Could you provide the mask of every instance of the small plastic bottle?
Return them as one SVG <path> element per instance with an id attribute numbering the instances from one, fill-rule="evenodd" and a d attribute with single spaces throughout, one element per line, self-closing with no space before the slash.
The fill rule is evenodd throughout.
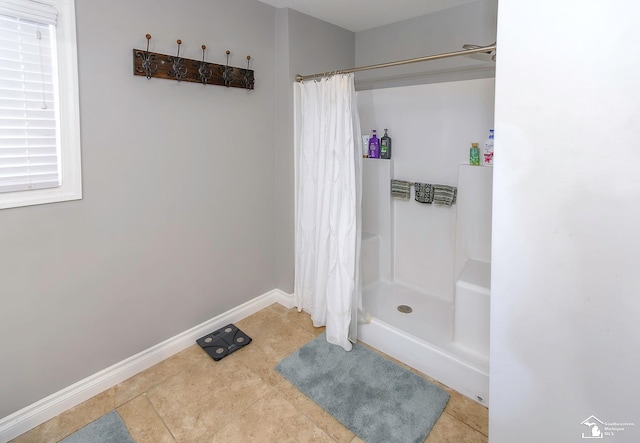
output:
<path id="1" fill-rule="evenodd" d="M 388 135 L 387 133 L 387 129 L 384 129 L 384 135 L 380 140 L 380 158 L 383 159 L 390 159 L 391 157 L 391 139 Z"/>
<path id="2" fill-rule="evenodd" d="M 471 143 L 469 162 L 470 165 L 479 165 L 480 163 L 480 158 L 479 147 L 478 143 Z"/>
<path id="3" fill-rule="evenodd" d="M 488 166 L 493 166 L 494 146 L 494 129 L 490 129 L 490 134 L 487 140 L 485 141 L 484 146 L 483 165 Z"/>
<path id="4" fill-rule="evenodd" d="M 369 148 L 369 144 L 370 136 L 368 135 L 362 135 L 362 148 L 363 158 L 368 158 Z"/>
<path id="5" fill-rule="evenodd" d="M 369 158 L 379 158 L 380 154 L 380 147 L 379 140 L 376 135 L 376 130 L 372 130 L 372 135 L 369 141 Z"/>

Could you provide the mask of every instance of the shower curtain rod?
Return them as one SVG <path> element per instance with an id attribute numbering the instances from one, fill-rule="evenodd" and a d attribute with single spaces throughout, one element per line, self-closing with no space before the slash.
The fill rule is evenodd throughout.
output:
<path id="1" fill-rule="evenodd" d="M 342 74 L 389 67 L 427 61 L 451 57 L 470 54 L 495 51 L 497 47 L 496 42 L 495 44 L 459 51 L 426 56 L 398 61 L 379 64 L 347 69 L 309 75 L 296 75 L 295 81 L 299 82 L 320 77 L 326 77 L 338 74 Z"/>

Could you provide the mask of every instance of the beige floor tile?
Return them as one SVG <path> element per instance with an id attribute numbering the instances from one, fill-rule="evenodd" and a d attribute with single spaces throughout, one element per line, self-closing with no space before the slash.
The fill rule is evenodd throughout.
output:
<path id="1" fill-rule="evenodd" d="M 260 347 L 259 347 L 252 342 L 250 345 L 236 352 L 237 357 L 243 364 L 249 368 L 271 386 L 275 386 L 283 380 L 283 378 L 274 368 L 281 359 L 269 354 L 269 352 Z"/>
<path id="2" fill-rule="evenodd" d="M 178 373 L 187 369 L 194 364 L 199 361 L 210 358 L 199 346 L 194 344 L 188 348 L 139 373 L 119 384 L 115 388 L 115 405 L 119 406 L 147 391 L 154 386 L 168 379 Z"/>
<path id="3" fill-rule="evenodd" d="M 252 343 L 233 354 L 248 367 L 270 384 L 275 385 L 281 382 L 282 378 L 274 369 L 277 364 L 287 356 L 315 338 L 314 334 L 291 322 L 282 316 L 270 310 L 264 310 L 238 323 L 238 327 L 252 338 Z"/>
<path id="4" fill-rule="evenodd" d="M 252 337 L 252 343 L 218 362 L 213 361 L 198 345 L 194 345 L 139 374 L 56 417 L 15 439 L 16 443 L 56 442 L 116 408 L 137 443 L 182 443 L 210 441 L 228 443 L 258 441 L 262 442 L 333 441 L 340 443 L 364 443 L 360 439 L 319 406 L 301 393 L 274 369 L 278 362 L 323 332 L 325 328 L 314 328 L 308 314 L 274 304 L 237 323 L 238 327 Z M 488 443 L 488 412 L 486 408 L 417 371 L 395 360 L 390 359 L 448 391 L 452 396 L 426 443 Z"/>
<path id="5" fill-rule="evenodd" d="M 126 425 L 130 434 L 137 443 L 175 443 L 175 440 L 160 418 L 155 410 L 145 395 L 141 395 L 119 407 L 117 411 Z"/>
<path id="6" fill-rule="evenodd" d="M 424 443 L 488 443 L 488 437 L 472 428 L 449 414 L 444 412 L 434 426 L 428 437 Z"/>
<path id="7" fill-rule="evenodd" d="M 446 412 L 469 426 L 485 435 L 488 435 L 488 409 L 484 406 L 464 396 L 457 392 L 445 387 L 451 397 L 445 409 Z"/>
<path id="8" fill-rule="evenodd" d="M 254 338 L 254 336 L 266 330 L 268 331 L 271 325 L 275 323 L 281 323 L 286 321 L 283 317 L 283 313 L 278 311 L 278 309 L 269 307 L 235 323 L 236 326 L 251 337 Z"/>
<path id="9" fill-rule="evenodd" d="M 312 322 L 310 314 L 303 311 L 299 313 L 295 307 L 286 311 L 285 317 L 288 321 L 292 322 L 301 327 L 307 331 L 317 336 L 325 332 L 326 327 L 315 327 Z"/>
<path id="10" fill-rule="evenodd" d="M 196 364 L 148 391 L 147 396 L 156 411 L 177 441 L 181 443 L 194 442 L 201 442 L 215 433 L 258 400 L 273 390 L 266 382 L 241 363 L 235 353 L 217 362 L 210 359 L 196 363 Z"/>
<path id="11" fill-rule="evenodd" d="M 287 311 L 288 313 L 289 309 L 278 303 L 274 303 L 267 308 L 277 313 L 281 315 L 284 315 Z"/>
<path id="12" fill-rule="evenodd" d="M 79 429 L 101 417 L 114 409 L 115 405 L 114 401 L 115 391 L 113 387 L 49 420 L 13 440 L 12 443 L 31 443 L 56 442 L 68 436 Z"/>
<path id="13" fill-rule="evenodd" d="M 316 336 L 319 335 L 325 331 L 325 327 L 314 327 L 309 313 L 303 311 L 299 312 L 296 307 L 288 309 L 278 303 L 275 303 L 268 308 L 282 316 L 288 321 L 296 324 L 306 330 L 312 333 Z"/>
<path id="14" fill-rule="evenodd" d="M 305 344 L 314 339 L 316 337 L 312 334 L 295 325 L 285 323 L 283 324 L 274 325 L 272 329 L 267 332 L 260 334 L 255 337 L 255 345 L 260 348 L 275 361 L 278 362 L 297 350 Z"/>
<path id="15" fill-rule="evenodd" d="M 235 419 L 214 435 L 210 443 L 233 443 L 258 442 L 262 443 L 277 442 L 325 442 L 330 443 L 334 441 L 315 424 L 300 412 L 277 392 L 273 392 L 259 400 Z"/>
<path id="16" fill-rule="evenodd" d="M 299 411 L 304 414 L 337 442 L 342 443 L 348 443 L 352 441 L 354 437 L 354 433 L 347 428 L 330 414 L 317 404 L 298 390 L 293 384 L 292 384 L 282 377 L 282 381 L 276 387 L 282 396 L 286 399 Z"/>

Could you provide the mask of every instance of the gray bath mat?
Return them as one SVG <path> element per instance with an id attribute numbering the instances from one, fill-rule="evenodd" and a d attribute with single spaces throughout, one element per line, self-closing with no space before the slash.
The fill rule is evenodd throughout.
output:
<path id="1" fill-rule="evenodd" d="M 60 443 L 136 443 L 130 435 L 124 423 L 116 411 L 112 411 L 77 431 L 61 441 Z"/>
<path id="2" fill-rule="evenodd" d="M 449 398 L 448 393 L 424 379 L 359 344 L 354 345 L 352 351 L 346 352 L 340 347 L 327 343 L 323 334 L 282 360 L 275 369 L 305 394 L 367 443 L 423 442 L 444 409 Z"/>

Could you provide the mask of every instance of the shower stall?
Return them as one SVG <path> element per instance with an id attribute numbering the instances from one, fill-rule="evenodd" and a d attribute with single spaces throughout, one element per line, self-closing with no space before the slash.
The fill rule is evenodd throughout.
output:
<path id="1" fill-rule="evenodd" d="M 489 380 L 489 323 L 491 236 L 492 167 L 468 165 L 470 142 L 483 142 L 493 124 L 494 78 L 382 89 L 358 92 L 358 108 L 363 132 L 377 128 L 388 128 L 393 140 L 392 160 L 364 159 L 363 174 L 363 228 L 361 262 L 363 319 L 358 326 L 358 339 L 411 366 L 483 404 L 488 404 Z M 457 202 L 450 207 L 416 202 L 412 191 L 410 200 L 396 200 L 390 194 L 390 179 L 457 186 Z"/>
<path id="2" fill-rule="evenodd" d="M 363 135 L 387 127 L 393 140 L 392 160 L 364 159 L 362 171 L 362 227 L 360 273 L 362 288 L 361 309 L 358 313 L 357 335 L 360 340 L 428 375 L 482 404 L 489 404 L 489 321 L 491 258 L 492 167 L 468 165 L 470 143 L 484 141 L 493 125 L 494 103 L 494 77 L 485 75 L 471 79 L 450 79 L 435 83 L 365 90 L 357 92 L 357 105 Z M 416 183 L 441 184 L 457 187 L 457 202 L 449 207 L 391 198 L 390 187 L 392 178 Z M 296 77 L 297 81 L 464 55 L 495 61 L 496 44 L 487 46 L 469 45 L 461 51 L 338 71 Z"/>

